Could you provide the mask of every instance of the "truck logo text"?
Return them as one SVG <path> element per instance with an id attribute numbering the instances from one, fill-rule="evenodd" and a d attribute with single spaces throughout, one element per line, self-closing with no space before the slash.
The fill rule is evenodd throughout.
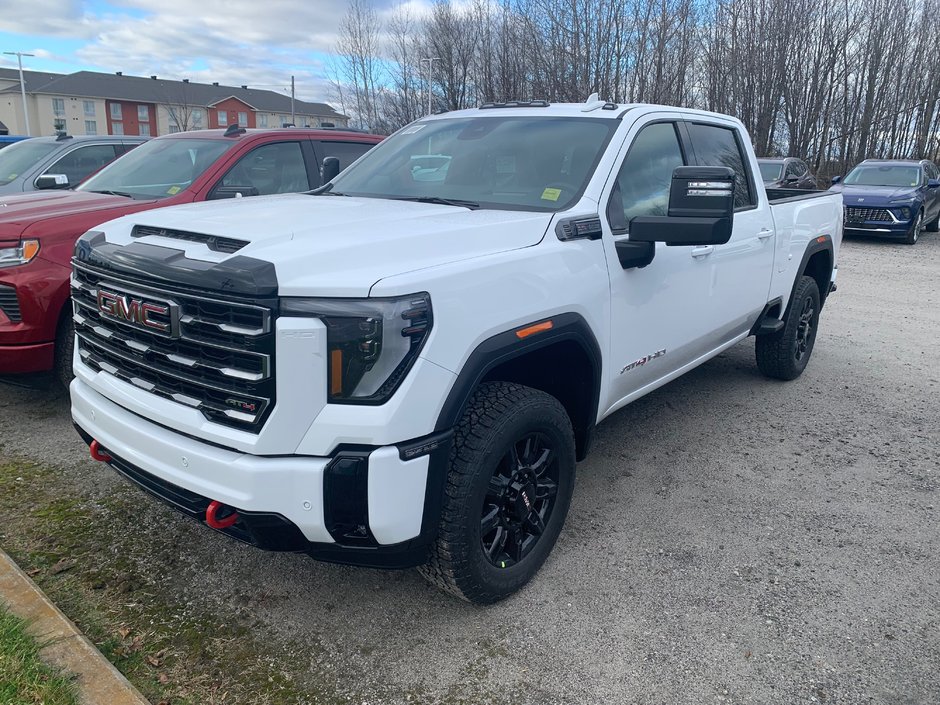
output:
<path id="1" fill-rule="evenodd" d="M 99 289 L 97 293 L 97 306 L 100 314 L 110 318 L 166 335 L 172 335 L 173 313 L 176 307 L 163 303 L 157 303 L 121 294 Z"/>
<path id="2" fill-rule="evenodd" d="M 621 369 L 620 374 L 634 369 L 638 367 L 641 367 L 652 360 L 663 356 L 666 354 L 666 350 L 662 349 L 648 355 L 627 365 Z"/>

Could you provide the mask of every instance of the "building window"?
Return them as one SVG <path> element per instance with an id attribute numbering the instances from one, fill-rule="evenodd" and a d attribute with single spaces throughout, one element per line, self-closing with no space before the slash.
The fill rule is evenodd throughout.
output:
<path id="1" fill-rule="evenodd" d="M 110 114 L 112 120 L 123 120 L 122 109 L 122 104 L 118 103 L 110 103 Z"/>
<path id="2" fill-rule="evenodd" d="M 194 129 L 202 128 L 203 118 L 203 113 L 201 109 L 193 109 L 191 113 L 191 124 Z"/>
<path id="3" fill-rule="evenodd" d="M 219 126 L 227 126 L 227 112 L 223 110 L 217 110 L 217 119 Z"/>
<path id="4" fill-rule="evenodd" d="M 112 123 L 112 134 L 117 135 L 124 135 L 123 123 L 119 122 L 114 122 L 116 123 Z"/>
<path id="5" fill-rule="evenodd" d="M 247 112 L 238 112 L 238 122 L 239 126 L 244 127 L 248 127 L 248 116 Z"/>
<path id="6" fill-rule="evenodd" d="M 290 124 L 290 116 L 286 115 L 280 115 L 280 121 L 278 127 L 282 127 L 285 125 Z"/>
<path id="7" fill-rule="evenodd" d="M 180 128 L 174 123 L 169 124 L 169 133 L 171 134 L 175 134 L 180 132 Z"/>
<path id="8" fill-rule="evenodd" d="M 66 123 L 64 118 L 54 118 L 54 130 L 57 132 L 64 132 L 65 130 Z"/>
<path id="9" fill-rule="evenodd" d="M 86 100 L 83 103 L 83 111 L 85 116 L 89 116 L 94 117 L 96 114 L 96 107 L 94 101 Z"/>
<path id="10" fill-rule="evenodd" d="M 97 135 L 97 128 L 95 120 L 85 120 L 85 135 Z"/>
<path id="11" fill-rule="evenodd" d="M 139 134 L 142 136 L 151 136 L 151 128 L 149 123 L 141 123 L 139 126 Z"/>
<path id="12" fill-rule="evenodd" d="M 60 98 L 52 98 L 53 106 L 53 112 L 55 116 L 64 116 L 65 112 L 64 99 Z"/>
<path id="13" fill-rule="evenodd" d="M 148 106 L 144 105 L 137 105 L 138 121 L 143 122 L 149 122 L 149 110 Z"/>
<path id="14" fill-rule="evenodd" d="M 268 115 L 265 113 L 258 113 L 256 116 L 257 123 L 259 127 L 264 128 L 268 128 Z"/>

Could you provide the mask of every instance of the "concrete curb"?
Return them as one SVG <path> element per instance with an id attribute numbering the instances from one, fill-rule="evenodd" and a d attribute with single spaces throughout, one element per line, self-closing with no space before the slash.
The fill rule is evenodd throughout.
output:
<path id="1" fill-rule="evenodd" d="M 0 600 L 12 613 L 28 622 L 28 632 L 43 644 L 40 654 L 44 661 L 75 675 L 79 693 L 79 701 L 84 705 L 149 705 L 149 703 L 129 681 L 116 669 L 13 561 L 6 553 L 0 550 Z"/>

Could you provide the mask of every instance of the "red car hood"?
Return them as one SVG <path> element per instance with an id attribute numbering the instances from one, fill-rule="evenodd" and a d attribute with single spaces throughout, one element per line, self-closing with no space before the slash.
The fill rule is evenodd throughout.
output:
<path id="1" fill-rule="evenodd" d="M 40 221 L 66 216 L 75 216 L 91 212 L 112 210 L 113 212 L 102 218 L 102 222 L 129 212 L 145 209 L 157 201 L 151 200 L 134 200 L 126 197 L 79 191 L 66 191 L 44 191 L 6 197 L 0 197 L 0 240 L 18 238 L 26 227 Z"/>

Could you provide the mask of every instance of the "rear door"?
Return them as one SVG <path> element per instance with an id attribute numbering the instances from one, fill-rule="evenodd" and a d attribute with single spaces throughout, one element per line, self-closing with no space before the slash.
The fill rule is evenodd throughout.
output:
<path id="1" fill-rule="evenodd" d="M 376 145 L 369 142 L 314 140 L 314 146 L 318 160 L 319 170 L 322 176 L 322 160 L 327 157 L 335 157 L 339 159 L 341 172 Z"/>
<path id="2" fill-rule="evenodd" d="M 42 174 L 62 174 L 66 176 L 70 187 L 76 186 L 89 176 L 105 166 L 123 153 L 123 149 L 119 143 L 89 143 L 85 142 L 78 145 L 55 159 L 50 165 L 43 169 Z"/>
<path id="3" fill-rule="evenodd" d="M 754 163 L 746 137 L 735 124 L 729 122 L 693 119 L 685 123 L 697 165 L 730 167 L 735 173 L 735 207 L 733 232 L 729 243 L 714 246 L 701 261 L 708 270 L 709 292 L 713 307 L 712 320 L 721 327 L 717 337 L 726 340 L 748 331 L 766 304 L 771 280 L 774 258 L 774 225 L 766 192 L 755 178 L 751 167 Z"/>

